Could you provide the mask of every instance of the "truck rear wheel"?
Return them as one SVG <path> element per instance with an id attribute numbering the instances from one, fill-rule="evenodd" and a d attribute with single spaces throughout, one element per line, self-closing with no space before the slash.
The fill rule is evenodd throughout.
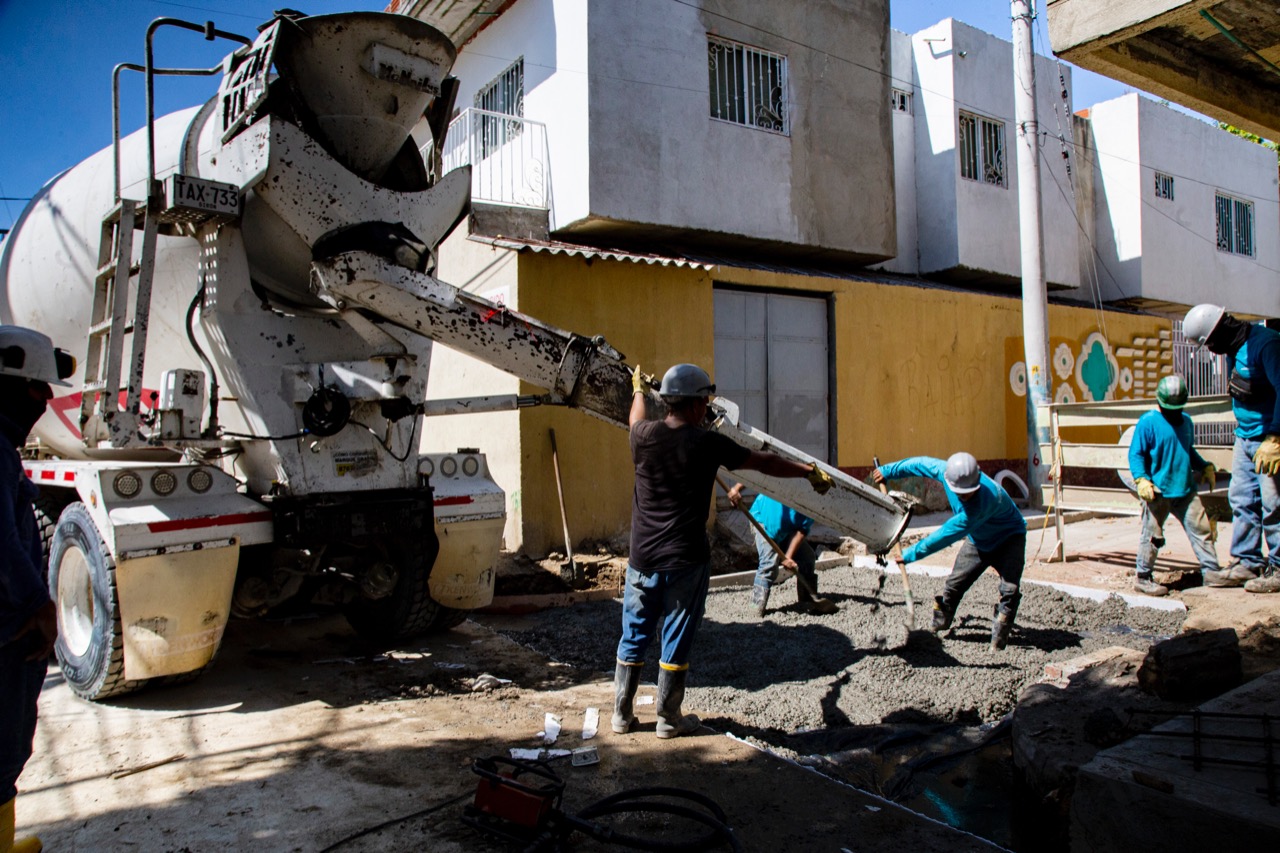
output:
<path id="1" fill-rule="evenodd" d="M 41 551 L 44 562 L 45 575 L 47 579 L 52 540 L 59 516 L 68 502 L 42 489 L 34 501 L 34 512 L 41 544 Z"/>
<path id="2" fill-rule="evenodd" d="M 430 540 L 418 543 L 419 551 L 413 554 L 413 545 L 402 543 L 392 553 L 399 572 L 394 591 L 386 597 L 374 600 L 365 599 L 348 604 L 344 611 L 347 621 L 363 637 L 376 643 L 383 644 L 397 641 L 433 630 L 438 630 L 453 626 L 438 624 L 447 610 L 430 597 L 428 577 L 439 551 L 438 540 L 433 536 Z"/>
<path id="3" fill-rule="evenodd" d="M 124 651 L 115 578 L 114 561 L 88 510 L 82 502 L 69 504 L 59 517 L 51 542 L 49 565 L 49 584 L 57 607 L 59 636 L 55 646 L 55 652 L 65 679 L 75 694 L 92 701 L 137 690 L 145 681 L 127 681 L 124 675 Z"/>

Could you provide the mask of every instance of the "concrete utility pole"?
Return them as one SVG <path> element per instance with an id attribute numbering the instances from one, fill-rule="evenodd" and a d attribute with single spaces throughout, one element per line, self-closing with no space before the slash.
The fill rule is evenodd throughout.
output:
<path id="1" fill-rule="evenodd" d="M 1034 0 L 1011 0 L 1015 80 L 1015 117 L 1017 136 L 1024 342 L 1027 390 L 1028 484 L 1031 506 L 1043 507 L 1042 488 L 1047 479 L 1047 461 L 1041 458 L 1041 446 L 1050 443 L 1049 423 L 1038 423 L 1037 408 L 1051 403 L 1048 350 L 1047 303 L 1042 244 L 1043 234 L 1040 197 L 1039 133 L 1036 112 L 1034 57 L 1032 38 Z"/>

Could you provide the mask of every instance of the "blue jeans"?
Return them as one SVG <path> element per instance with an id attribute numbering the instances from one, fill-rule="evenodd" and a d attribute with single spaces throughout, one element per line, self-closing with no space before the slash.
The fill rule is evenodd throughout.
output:
<path id="1" fill-rule="evenodd" d="M 1142 531 L 1137 555 L 1136 572 L 1139 577 L 1151 577 L 1159 547 L 1164 546 L 1163 526 L 1169 516 L 1173 515 L 1183 527 L 1202 571 L 1218 571 L 1220 567 L 1214 546 L 1210 539 L 1210 525 L 1202 504 L 1196 493 L 1175 499 L 1159 497 L 1152 501 L 1143 503 L 1142 516 Z"/>
<path id="2" fill-rule="evenodd" d="M 710 574 L 710 563 L 691 568 L 649 572 L 638 571 L 628 564 L 622 614 L 622 635 L 617 648 L 617 660 L 629 664 L 643 664 L 648 647 L 655 636 L 660 634 L 661 642 L 660 662 L 668 669 L 686 669 L 695 635 L 704 613 Z"/>
<path id="3" fill-rule="evenodd" d="M 5 803 L 16 797 L 16 782 L 26 762 L 31 757 L 37 716 L 37 702 L 47 671 L 47 657 L 32 662 L 24 660 L 36 643 L 35 635 L 30 634 L 0 647 L 0 803 Z"/>
<path id="4" fill-rule="evenodd" d="M 768 542 L 759 532 L 753 530 L 758 556 L 758 566 L 754 581 L 755 586 L 768 588 L 777 583 L 781 568 L 781 559 Z M 797 565 L 800 578 L 806 581 L 813 591 L 817 591 L 816 554 L 806 539 L 799 544 L 793 558 Z M 799 579 L 797 585 L 797 596 L 800 601 L 808 600 L 811 596 Z M 786 550 L 784 543 L 778 542 L 779 546 Z"/>
<path id="5" fill-rule="evenodd" d="M 1000 577 L 997 612 L 1006 615 L 1012 621 L 1020 603 L 1020 579 L 1024 569 L 1025 559 L 1026 533 L 1010 536 L 989 551 L 980 551 L 970 540 L 965 539 L 944 586 L 943 602 L 952 610 L 956 608 L 964 595 L 988 567 L 994 568 Z"/>
<path id="6" fill-rule="evenodd" d="M 1255 474 L 1252 458 L 1261 443 L 1257 440 L 1243 439 L 1237 436 L 1233 447 L 1232 472 L 1228 495 L 1233 517 L 1232 542 L 1230 552 L 1233 559 L 1260 574 L 1266 569 L 1268 558 L 1275 564 L 1280 564 L 1280 485 L 1276 477 Z M 1265 537 L 1268 557 L 1262 554 L 1262 543 Z"/>

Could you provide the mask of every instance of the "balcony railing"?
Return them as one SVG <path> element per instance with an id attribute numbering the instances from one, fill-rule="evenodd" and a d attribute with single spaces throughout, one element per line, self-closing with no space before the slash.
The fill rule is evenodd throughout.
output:
<path id="1" fill-rule="evenodd" d="M 470 164 L 472 168 L 472 201 L 543 209 L 549 209 L 549 164 L 545 124 L 515 116 L 472 108 L 464 111 L 450 123 L 442 155 L 443 173 Z M 430 143 L 421 150 L 424 158 L 430 159 L 431 147 Z"/>

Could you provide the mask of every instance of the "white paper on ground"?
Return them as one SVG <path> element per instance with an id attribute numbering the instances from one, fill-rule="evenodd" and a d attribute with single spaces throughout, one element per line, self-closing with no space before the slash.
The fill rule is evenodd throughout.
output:
<path id="1" fill-rule="evenodd" d="M 561 718 L 547 711 L 545 715 L 544 724 L 543 737 L 544 743 L 549 744 L 555 743 L 561 731 Z"/>
<path id="2" fill-rule="evenodd" d="M 594 707 L 588 707 L 585 712 L 581 738 L 584 740 L 594 738 L 598 731 L 599 717 L 599 709 Z"/>

